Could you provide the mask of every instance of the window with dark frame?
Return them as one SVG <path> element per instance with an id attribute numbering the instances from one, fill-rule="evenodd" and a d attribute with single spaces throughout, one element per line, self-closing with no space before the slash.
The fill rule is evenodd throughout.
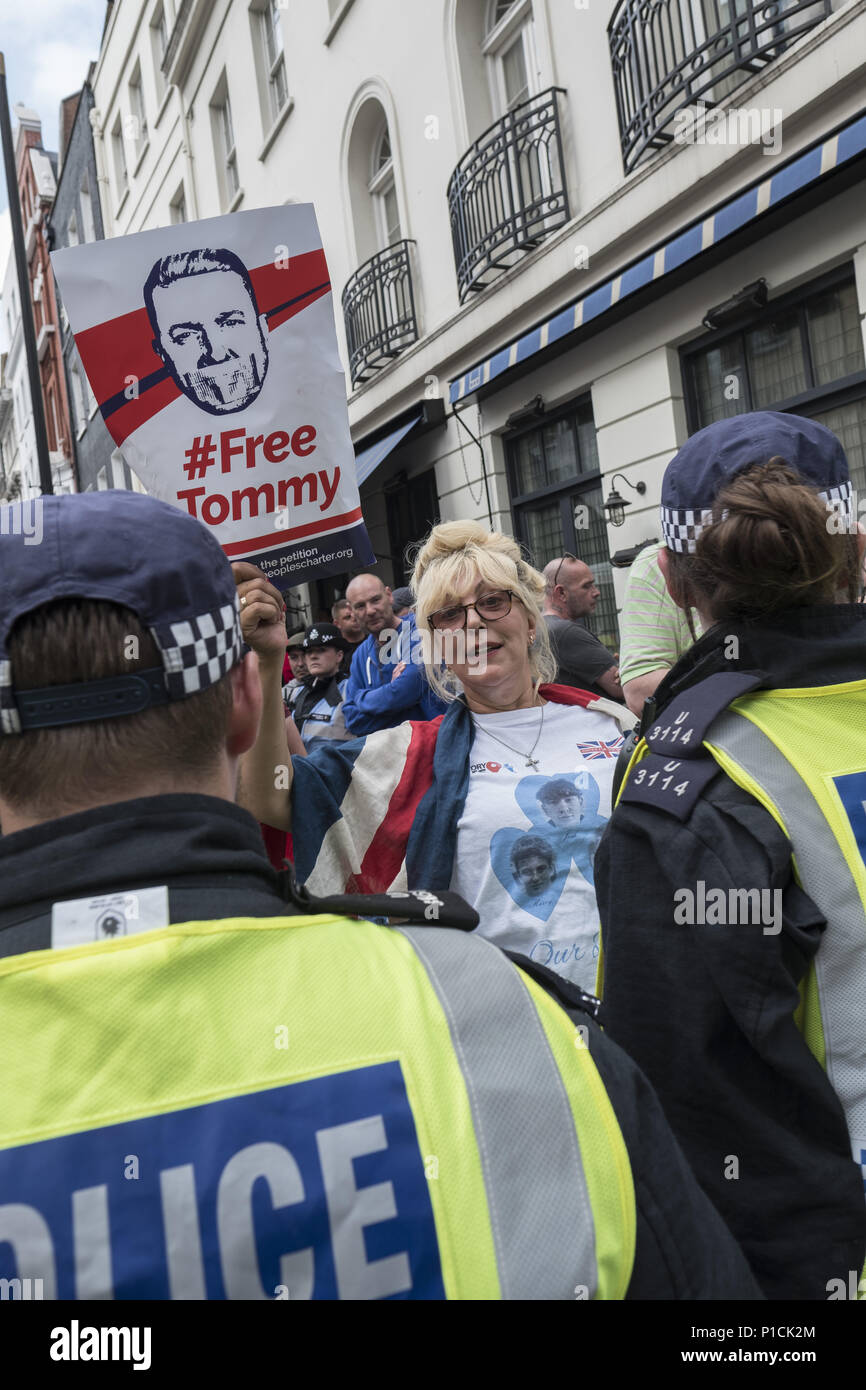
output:
<path id="1" fill-rule="evenodd" d="M 593 414 L 589 396 L 504 439 L 515 533 L 539 571 L 552 559 L 570 551 L 588 565 L 601 592 L 595 611 L 584 620 L 588 629 L 613 651 L 619 650 L 619 631 Z"/>
<path id="2" fill-rule="evenodd" d="M 386 516 L 395 587 L 409 584 L 413 566 L 410 554 L 413 548 L 441 519 L 439 500 L 434 467 L 415 475 L 401 486 L 385 486 Z"/>
<path id="3" fill-rule="evenodd" d="M 169 210 L 170 214 L 170 221 L 172 225 L 178 225 L 187 222 L 187 213 L 185 193 L 185 188 L 182 182 L 170 204 Z"/>
<path id="4" fill-rule="evenodd" d="M 771 303 L 733 331 L 711 333 L 680 349 L 689 433 L 693 433 L 714 421 L 755 410 L 779 410 L 806 415 L 824 424 L 836 434 L 847 452 L 853 485 L 866 494 L 866 365 L 853 269 L 850 263 Z"/>
<path id="5" fill-rule="evenodd" d="M 167 17 L 164 5 L 160 4 L 152 16 L 150 25 L 154 72 L 157 91 L 160 98 L 164 95 L 166 83 L 162 68 L 168 46 L 168 35 L 169 29 Z"/>
<path id="6" fill-rule="evenodd" d="M 223 209 L 230 207 L 240 190 L 237 153 L 226 74 L 223 70 L 211 107 L 214 125 L 214 138 L 218 176 L 221 186 Z"/>
<path id="7" fill-rule="evenodd" d="M 140 156 L 149 140 L 148 127 L 142 84 L 141 66 L 138 62 L 128 84 L 131 116 L 131 129 L 130 134 L 135 149 L 136 159 Z"/>
<path id="8" fill-rule="evenodd" d="M 96 234 L 93 213 L 93 208 L 89 184 L 89 176 L 85 170 L 81 183 L 79 197 L 81 213 L 81 226 L 82 238 L 84 242 L 93 242 L 96 238 Z"/>
<path id="9" fill-rule="evenodd" d="M 119 206 L 128 191 L 128 173 L 123 133 L 120 116 L 118 114 L 111 133 L 117 201 Z"/>
<path id="10" fill-rule="evenodd" d="M 380 249 L 384 250 L 401 240 L 401 228 L 390 133 L 386 119 L 374 143 L 371 164 L 371 174 L 368 189 L 373 200 L 377 235 Z"/>
<path id="11" fill-rule="evenodd" d="M 278 0 L 266 0 L 261 17 L 272 120 L 275 121 L 280 114 L 287 100 L 288 95 L 282 27 Z"/>

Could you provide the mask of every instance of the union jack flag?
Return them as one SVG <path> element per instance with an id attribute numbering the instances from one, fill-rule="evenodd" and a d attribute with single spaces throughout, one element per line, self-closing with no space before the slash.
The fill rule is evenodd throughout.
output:
<path id="1" fill-rule="evenodd" d="M 583 742 L 578 742 L 576 746 L 585 760 L 615 758 L 624 744 L 624 737 L 621 735 L 610 740 L 603 740 Z"/>

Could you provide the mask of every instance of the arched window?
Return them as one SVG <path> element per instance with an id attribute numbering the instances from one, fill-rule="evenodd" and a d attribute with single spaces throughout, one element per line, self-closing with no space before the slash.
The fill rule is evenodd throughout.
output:
<path id="1" fill-rule="evenodd" d="M 389 129 L 386 121 L 381 127 L 373 144 L 370 181 L 368 187 L 373 202 L 376 231 L 380 249 L 384 249 L 402 239 L 399 210 Z"/>
<path id="2" fill-rule="evenodd" d="M 531 0 L 488 0 L 483 47 L 484 55 L 488 62 L 492 101 L 496 114 L 503 115 L 537 93 L 540 89 Z"/>
<path id="3" fill-rule="evenodd" d="M 361 265 L 373 256 L 407 237 L 406 206 L 400 195 L 399 147 L 384 104 L 374 92 L 367 92 L 351 114 L 346 141 L 346 169 L 356 253 L 356 265 Z"/>

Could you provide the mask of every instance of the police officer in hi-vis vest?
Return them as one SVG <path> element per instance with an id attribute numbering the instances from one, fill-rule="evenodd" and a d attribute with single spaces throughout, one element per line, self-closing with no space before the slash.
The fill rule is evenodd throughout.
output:
<path id="1" fill-rule="evenodd" d="M 256 822 L 234 804 L 239 761 L 256 739 L 262 699 L 255 654 L 243 652 L 241 619 L 263 658 L 282 662 L 286 641 L 282 597 L 262 578 L 237 585 L 213 534 L 191 516 L 141 494 L 114 491 L 42 498 L 43 542 L 29 546 L 11 510 L 0 528 L 0 1014 L 3 1020 L 4 1099 L 0 1111 L 0 1278 L 41 1281 L 45 1299 L 759 1298 L 743 1256 L 686 1166 L 650 1087 L 583 1008 L 590 1001 L 542 969 L 525 971 L 471 931 L 477 916 L 450 893 L 314 901 L 269 865 Z M 348 915 L 401 919 L 393 928 Z"/>
<path id="2" fill-rule="evenodd" d="M 338 627 L 324 621 L 309 626 L 302 637 L 301 650 L 307 658 L 308 672 L 286 702 L 307 752 L 320 740 L 342 743 L 352 741 L 353 735 L 347 730 L 343 716 L 343 706 L 348 678 L 339 674 L 347 644 Z"/>
<path id="3" fill-rule="evenodd" d="M 705 634 L 670 671 L 645 709 L 639 742 L 594 865 L 602 928 L 604 1013 L 607 1030 L 644 1068 L 703 1187 L 735 1232 L 767 1297 L 826 1299 L 857 1285 L 866 1247 L 866 611 L 857 603 L 864 538 L 858 532 L 845 452 L 835 436 L 815 420 L 762 411 L 716 422 L 691 437 L 666 469 L 662 492 L 660 565 L 675 603 L 698 611 Z"/>

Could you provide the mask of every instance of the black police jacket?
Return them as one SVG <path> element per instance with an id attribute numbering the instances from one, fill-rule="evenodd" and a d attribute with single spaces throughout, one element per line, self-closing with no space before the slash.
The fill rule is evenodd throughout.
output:
<path id="1" fill-rule="evenodd" d="M 389 908 L 405 919 L 412 904 L 404 897 L 313 899 L 270 866 L 256 821 L 243 810 L 227 802 L 202 795 L 168 795 L 122 802 L 66 817 L 0 839 L 0 956 L 50 947 L 52 904 L 96 895 L 138 893 L 149 887 L 167 886 L 170 922 L 322 911 L 382 916 Z M 621 1050 L 603 1034 L 592 1015 L 598 1003 L 552 973 L 516 955 L 511 958 L 541 983 L 581 1026 L 616 1113 L 629 1154 L 635 1183 L 637 1233 L 634 1269 L 628 1295 L 629 1299 L 756 1299 L 761 1297 L 741 1252 L 690 1172 L 646 1079 Z M 474 927 L 478 916 L 454 895 L 437 894 L 442 901 L 439 925 Z M 422 899 L 414 915 L 425 922 Z"/>
<path id="2" fill-rule="evenodd" d="M 827 1299 L 829 1281 L 862 1268 L 866 1249 L 866 1209 L 861 1171 L 853 1160 L 843 1109 L 824 1071 L 809 1050 L 794 1021 L 800 983 L 819 947 L 827 922 L 793 878 L 790 842 L 772 817 L 754 798 L 718 769 L 683 820 L 656 806 L 620 801 L 599 844 L 594 866 L 604 954 L 603 1025 L 646 1073 L 699 1180 L 739 1241 L 767 1297 Z M 764 688 L 817 687 L 866 677 L 866 611 L 857 605 L 799 609 L 757 626 L 717 625 L 670 670 L 641 722 L 645 732 L 680 693 L 717 672 L 757 672 Z M 755 926 L 679 925 L 674 918 L 676 891 L 699 883 L 781 892 L 782 927 L 776 935 Z"/>

